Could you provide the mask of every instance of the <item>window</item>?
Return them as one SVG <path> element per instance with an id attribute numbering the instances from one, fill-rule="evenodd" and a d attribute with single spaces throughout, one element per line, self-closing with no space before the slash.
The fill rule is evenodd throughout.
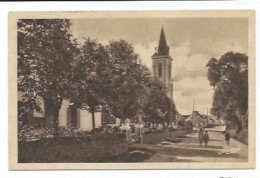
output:
<path id="1" fill-rule="evenodd" d="M 163 64 L 159 63 L 158 68 L 158 77 L 162 77 L 162 65 Z"/>
<path id="2" fill-rule="evenodd" d="M 102 124 L 116 124 L 116 120 L 115 117 L 110 114 L 106 108 L 102 108 L 102 114 L 101 112 L 102 115 L 101 116 Z"/>
<path id="3" fill-rule="evenodd" d="M 68 124 L 73 127 L 77 128 L 78 126 L 78 119 L 77 110 L 75 106 L 73 105 L 75 104 L 70 104 L 68 110 L 69 111 L 68 114 L 68 119 L 67 117 L 68 121 Z"/>

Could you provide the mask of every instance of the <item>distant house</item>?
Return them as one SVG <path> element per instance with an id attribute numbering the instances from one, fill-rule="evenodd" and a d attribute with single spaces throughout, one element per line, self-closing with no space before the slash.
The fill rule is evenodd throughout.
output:
<path id="1" fill-rule="evenodd" d="M 207 118 L 208 122 L 208 126 L 210 124 L 215 124 L 215 119 L 213 117 L 209 116 Z"/>
<path id="2" fill-rule="evenodd" d="M 59 112 L 59 117 L 58 119 L 60 128 L 61 127 L 66 127 L 71 126 L 83 131 L 91 131 L 92 129 L 92 117 L 91 113 L 87 110 L 77 109 L 74 106 L 72 102 L 71 104 L 68 100 L 64 100 L 62 104 L 61 108 Z M 49 119 L 46 118 L 43 111 L 43 113 L 38 113 L 34 110 L 27 110 L 23 116 L 24 117 L 20 117 L 20 121 L 22 121 L 27 125 L 30 127 L 35 128 L 42 128 L 46 127 L 51 128 L 53 127 L 53 120 Z M 112 117 L 110 117 L 109 113 L 102 109 L 102 111 L 98 112 L 95 113 L 95 122 L 96 128 L 100 127 L 100 126 L 105 124 L 113 126 L 119 126 L 120 124 L 120 119 Z M 18 113 L 20 116 L 21 112 L 21 92 L 18 92 Z M 44 111 L 44 105 L 43 100 L 40 100 L 41 109 Z"/>
<path id="3" fill-rule="evenodd" d="M 185 120 L 191 115 L 182 115 L 181 118 Z"/>
<path id="4" fill-rule="evenodd" d="M 209 119 L 211 118 L 205 115 L 200 114 L 198 111 L 193 111 L 193 113 L 187 117 L 188 116 L 183 116 L 186 117 L 185 122 L 192 122 L 193 127 L 199 128 L 201 127 L 205 127 L 209 125 L 210 123 L 215 122 L 211 119 Z"/>

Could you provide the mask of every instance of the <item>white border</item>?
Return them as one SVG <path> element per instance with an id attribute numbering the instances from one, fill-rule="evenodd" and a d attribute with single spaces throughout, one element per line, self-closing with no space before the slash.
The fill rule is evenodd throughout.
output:
<path id="1" fill-rule="evenodd" d="M 256 36 L 257 40 L 256 51 L 256 56 L 258 57 L 259 38 L 257 33 L 259 28 L 260 16 L 259 17 L 260 9 L 260 2 L 238 2 L 232 1 L 226 2 L 222 1 L 218 2 L 188 2 L 51 2 L 10 2 L 6 3 L 0 2 L 0 52 L 1 56 L 0 69 L 1 74 L 0 83 L 1 81 L 0 98 L 1 103 L 0 111 L 1 115 L 0 122 L 0 141 L 0 176 L 13 178 L 16 177 L 40 177 L 38 178 L 47 177 L 81 177 L 85 176 L 92 177 L 131 177 L 135 176 L 146 177 L 156 177 L 160 176 L 179 177 L 226 177 L 249 178 L 260 176 L 259 165 L 259 156 L 256 151 L 256 170 L 186 170 L 174 170 L 160 171 L 161 170 L 146 171 L 78 171 L 8 171 L 8 108 L 8 63 L 8 30 L 8 18 L 7 16 L 9 11 L 74 11 L 97 10 L 190 10 L 203 9 L 207 10 L 226 9 L 256 9 Z M 256 150 L 259 149 L 260 133 L 259 125 L 257 126 L 256 133 Z M 256 103 L 256 123 L 258 123 L 257 118 L 259 115 L 260 110 L 259 105 L 259 101 L 257 98 Z M 260 77 L 260 73 L 256 68 L 256 79 Z M 259 83 L 256 81 L 257 92 L 259 89 Z M 256 57 L 256 66 L 259 67 L 259 63 Z"/>

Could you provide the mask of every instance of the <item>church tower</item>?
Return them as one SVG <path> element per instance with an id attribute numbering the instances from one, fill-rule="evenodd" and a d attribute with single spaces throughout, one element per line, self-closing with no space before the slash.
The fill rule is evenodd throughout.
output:
<path id="1" fill-rule="evenodd" d="M 169 53 L 169 47 L 167 44 L 167 43 L 163 27 L 162 27 L 160 36 L 158 48 L 156 48 L 156 51 L 151 58 L 152 58 L 153 66 L 153 77 L 157 78 L 158 79 L 164 83 L 167 91 L 167 96 L 172 99 L 173 91 L 172 72 L 172 59 Z"/>

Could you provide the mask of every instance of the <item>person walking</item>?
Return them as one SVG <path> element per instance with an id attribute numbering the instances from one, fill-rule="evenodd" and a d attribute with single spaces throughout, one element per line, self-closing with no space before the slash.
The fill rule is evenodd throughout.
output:
<path id="1" fill-rule="evenodd" d="M 203 138 L 205 145 L 206 148 L 209 140 L 209 136 L 208 131 L 205 131 L 204 136 L 203 134 Z"/>
<path id="2" fill-rule="evenodd" d="M 230 134 L 228 130 L 226 130 L 226 132 L 224 136 L 225 136 L 225 140 L 227 145 L 229 145 L 230 138 Z"/>
<path id="3" fill-rule="evenodd" d="M 202 145 L 204 132 L 202 128 L 200 128 L 198 135 L 198 139 L 200 144 L 200 148 Z"/>

